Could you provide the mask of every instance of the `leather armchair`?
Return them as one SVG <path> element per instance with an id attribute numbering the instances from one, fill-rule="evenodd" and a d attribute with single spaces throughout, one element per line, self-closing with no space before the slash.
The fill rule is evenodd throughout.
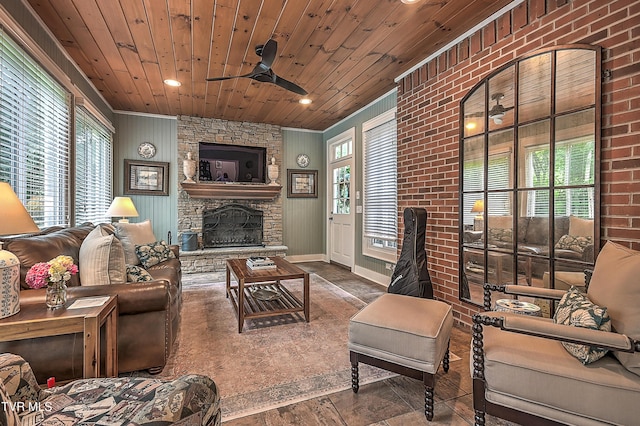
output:
<path id="1" fill-rule="evenodd" d="M 640 399 L 640 339 L 636 321 L 638 289 L 636 280 L 640 265 L 640 253 L 623 248 L 614 253 L 605 246 L 596 263 L 593 280 L 587 280 L 587 294 L 590 300 L 599 306 L 606 306 L 614 331 L 610 332 L 554 323 L 552 319 L 526 316 L 505 312 L 483 312 L 474 316 L 471 365 L 475 419 L 475 425 L 485 425 L 485 413 L 522 424 L 578 424 L 582 425 L 611 424 L 634 424 L 638 423 L 637 404 Z M 559 301 L 564 296 L 565 291 L 514 285 L 497 286 L 485 284 L 485 308 L 491 307 L 491 291 L 498 291 L 508 295 L 523 296 Z M 583 344 L 613 351 L 586 366 L 566 350 L 562 342 Z"/>

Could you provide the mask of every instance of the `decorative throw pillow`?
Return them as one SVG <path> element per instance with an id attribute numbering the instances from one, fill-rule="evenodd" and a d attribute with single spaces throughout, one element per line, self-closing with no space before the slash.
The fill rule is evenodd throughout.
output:
<path id="1" fill-rule="evenodd" d="M 106 285 L 114 283 L 122 283 L 126 281 L 126 271 L 124 250 L 119 240 L 113 235 L 106 235 L 105 231 L 99 226 L 96 226 L 87 236 L 83 241 L 79 253 L 79 267 L 80 281 L 83 286 L 100 285 Z"/>
<path id="2" fill-rule="evenodd" d="M 571 215 L 569 218 L 569 227 L 568 234 L 575 236 L 587 236 L 593 238 L 594 230 L 594 224 L 593 219 L 586 219 L 580 218 L 576 216 Z"/>
<path id="3" fill-rule="evenodd" d="M 592 303 L 587 296 L 576 288 L 572 286 L 562 298 L 559 303 L 554 316 L 554 323 L 605 331 L 611 331 L 611 322 L 606 308 L 600 307 Z M 585 365 L 593 362 L 603 357 L 609 351 L 606 349 L 585 345 L 562 342 L 562 344 L 569 353 L 581 361 Z"/>
<path id="4" fill-rule="evenodd" d="M 172 258 L 175 258 L 175 254 L 171 250 L 168 244 L 164 241 L 159 241 L 148 244 L 137 245 L 135 249 L 137 256 L 145 269 Z"/>
<path id="5" fill-rule="evenodd" d="M 127 265 L 127 282 L 143 282 L 152 281 L 153 278 L 150 273 L 143 268 L 137 265 Z"/>
<path id="6" fill-rule="evenodd" d="M 583 236 L 563 235 L 558 241 L 555 246 L 556 249 L 572 250 L 578 253 L 584 253 L 585 248 L 593 244 L 593 238 L 589 236 Z"/>
<path id="7" fill-rule="evenodd" d="M 635 340 L 640 340 L 640 279 L 640 252 L 612 242 L 608 241 L 598 255 L 587 293 L 590 299 L 595 303 L 601 306 L 607 306 L 607 310 L 610 317 L 613 330 L 623 334 Z M 635 374 L 640 376 L 640 352 L 630 353 L 614 351 L 614 355 L 626 369 Z"/>
<path id="8" fill-rule="evenodd" d="M 137 256 L 135 249 L 136 245 L 146 244 L 155 242 L 156 240 L 150 220 L 146 220 L 139 223 L 115 223 L 116 235 L 122 244 L 125 252 L 125 262 L 129 265 L 137 265 L 141 263 Z"/>
<path id="9" fill-rule="evenodd" d="M 501 242 L 504 243 L 511 243 L 513 239 L 513 230 L 510 228 L 488 228 L 488 242 L 491 243 Z"/>

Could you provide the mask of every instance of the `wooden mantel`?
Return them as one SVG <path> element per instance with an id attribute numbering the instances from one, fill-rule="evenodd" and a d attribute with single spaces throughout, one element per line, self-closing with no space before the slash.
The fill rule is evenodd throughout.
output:
<path id="1" fill-rule="evenodd" d="M 221 199 L 237 199 L 260 200 L 270 200 L 276 198 L 281 191 L 282 186 L 276 185 L 245 183 L 186 183 L 181 183 L 183 189 L 193 198 L 208 199 L 212 198 Z"/>

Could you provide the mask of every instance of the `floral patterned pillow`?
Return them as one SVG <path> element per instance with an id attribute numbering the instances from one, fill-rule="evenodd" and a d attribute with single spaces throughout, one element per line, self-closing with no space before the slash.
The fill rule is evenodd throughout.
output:
<path id="1" fill-rule="evenodd" d="M 126 265 L 127 272 L 127 282 L 143 282 L 152 281 L 153 279 L 149 272 L 140 266 L 136 265 Z"/>
<path id="2" fill-rule="evenodd" d="M 507 243 L 511 243 L 513 239 L 513 230 L 510 228 L 488 228 L 488 242 L 491 243 L 500 242 Z"/>
<path id="3" fill-rule="evenodd" d="M 554 315 L 554 323 L 611 332 L 611 322 L 606 308 L 593 304 L 584 293 L 573 286 L 561 299 Z M 585 345 L 562 342 L 562 344 L 569 353 L 578 359 L 585 365 L 596 361 L 604 356 L 609 351 L 606 349 Z"/>
<path id="4" fill-rule="evenodd" d="M 563 235 L 558 241 L 555 246 L 556 249 L 572 250 L 578 253 L 584 253 L 585 248 L 593 244 L 593 238 L 590 236 L 581 236 Z"/>
<path id="5" fill-rule="evenodd" d="M 164 241 L 157 241 L 157 242 L 140 245 L 135 245 L 135 251 L 141 263 L 145 269 L 172 258 L 175 258 L 175 254 L 171 250 L 168 244 Z"/>

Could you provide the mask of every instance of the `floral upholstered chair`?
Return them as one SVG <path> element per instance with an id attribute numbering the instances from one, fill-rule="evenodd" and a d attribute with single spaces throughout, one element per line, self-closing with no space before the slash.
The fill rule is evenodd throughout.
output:
<path id="1" fill-rule="evenodd" d="M 172 381 L 144 378 L 99 378 L 75 380 L 64 385 L 47 389 L 40 388 L 28 363 L 18 355 L 0 353 L 0 425 L 14 426 L 19 425 L 61 424 L 68 425 L 80 424 L 141 425 L 147 424 L 160 425 L 170 424 L 216 426 L 220 424 L 220 399 L 216 385 L 210 378 L 202 375 L 186 375 Z"/>

